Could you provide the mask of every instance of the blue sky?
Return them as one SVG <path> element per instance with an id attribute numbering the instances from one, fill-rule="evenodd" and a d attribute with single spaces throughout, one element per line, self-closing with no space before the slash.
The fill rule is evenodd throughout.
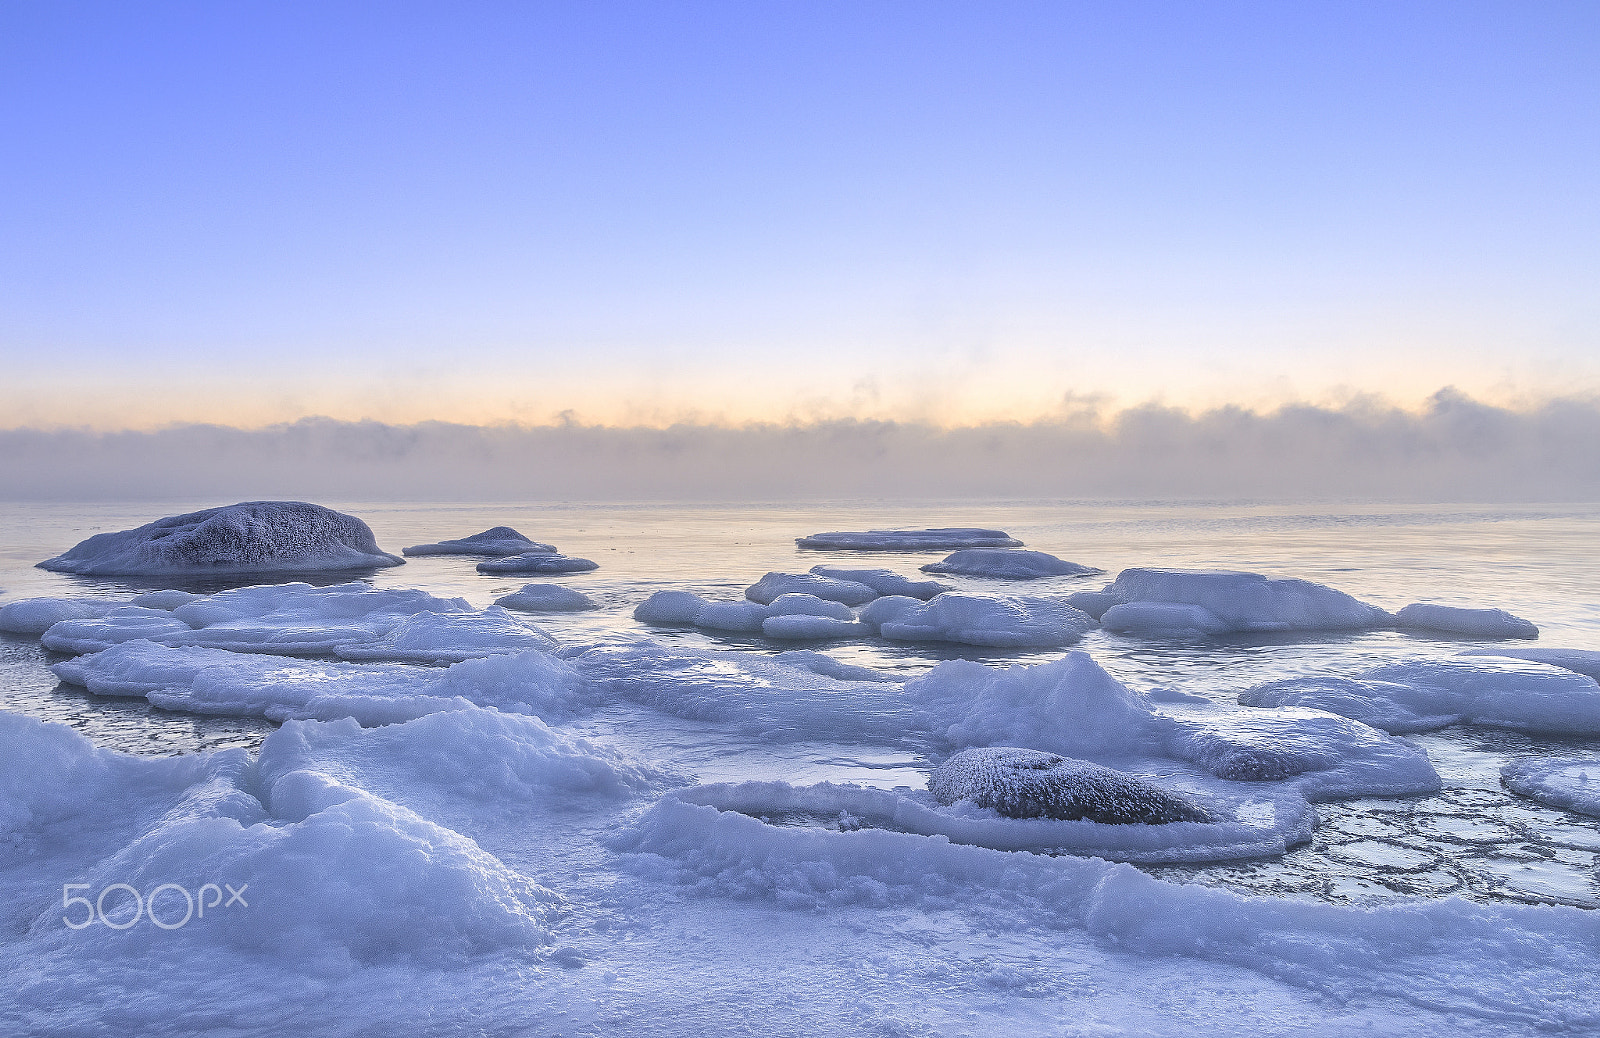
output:
<path id="1" fill-rule="evenodd" d="M 564 410 L 597 422 L 902 417 L 951 422 L 1050 415 L 1085 399 L 1259 406 L 1381 392 L 1408 404 L 1447 384 L 1499 401 L 1600 390 L 1600 4 L 1584 3 L 1257 3 L 78 4 L 11 2 L 0 12 L 0 278 L 0 425 L 143 427 L 188 419 L 253 424 L 314 414 L 399 421 L 545 422 Z"/>

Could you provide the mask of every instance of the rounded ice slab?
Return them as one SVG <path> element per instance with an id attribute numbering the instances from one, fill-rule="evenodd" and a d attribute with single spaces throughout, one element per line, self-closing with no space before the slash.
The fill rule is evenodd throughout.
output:
<path id="1" fill-rule="evenodd" d="M 707 630 L 739 634 L 761 634 L 774 638 L 807 639 L 854 636 L 868 633 L 868 628 L 856 622 L 850 608 L 840 603 L 802 593 L 783 593 L 765 604 L 752 601 L 712 602 L 690 592 L 670 590 L 657 592 L 634 610 L 634 618 L 642 622 L 659 625 L 688 625 Z"/>
<path id="2" fill-rule="evenodd" d="M 591 610 L 600 608 L 597 602 L 577 590 L 560 585 L 544 583 L 531 583 L 523 586 L 519 591 L 503 596 L 495 601 L 495 605 L 510 609 L 528 612 L 565 612 Z"/>
<path id="3" fill-rule="evenodd" d="M 94 535 L 63 554 L 37 564 L 40 568 L 83 575 L 174 575 L 330 571 L 398 566 L 405 560 L 380 550 L 369 527 L 358 518 L 313 504 L 287 501 L 245 502 L 166 518 L 135 529 Z"/>
<path id="4" fill-rule="evenodd" d="M 598 568 L 598 564 L 588 559 L 569 557 L 552 552 L 533 551 L 502 558 L 484 561 L 477 565 L 477 572 L 494 575 L 546 575 L 590 571 Z"/>
<path id="5" fill-rule="evenodd" d="M 1060 600 L 1040 597 L 983 595 L 949 591 L 925 603 L 908 597 L 891 596 L 879 598 L 861 611 L 860 621 L 890 640 L 948 642 L 995 648 L 1037 648 L 1063 646 L 1075 641 L 1097 625 L 1089 615 Z"/>
<path id="6" fill-rule="evenodd" d="M 960 751 L 941 764 L 930 777 L 928 789 L 946 807 L 963 801 L 1010 818 L 1086 819 L 1103 824 L 1165 824 L 1177 822 L 1214 822 L 1212 814 L 1188 799 L 1132 775 L 1051 753 L 1014 747 L 982 747 Z"/>
<path id="7" fill-rule="evenodd" d="M 85 598 L 31 598 L 11 602 L 0 608 L 0 631 L 19 634 L 41 635 L 56 623 L 65 620 L 80 620 L 97 618 L 124 604 L 117 600 Z"/>
<path id="8" fill-rule="evenodd" d="M 1023 543 L 1010 537 L 1003 531 L 977 528 L 938 528 L 919 530 L 876 530 L 856 532 L 830 532 L 816 534 L 796 539 L 797 546 L 804 549 L 906 552 L 941 550 L 950 551 L 965 548 L 990 547 L 999 548 L 1020 547 Z"/>
<path id="9" fill-rule="evenodd" d="M 499 526 L 468 537 L 406 547 L 402 551 L 407 557 L 446 555 L 461 555 L 502 557 L 532 552 L 555 553 L 555 546 L 532 541 L 511 527 Z"/>
<path id="10" fill-rule="evenodd" d="M 1255 686 L 1238 695 L 1241 705 L 1264 707 L 1296 706 L 1328 711 L 1395 734 L 1430 731 L 1458 724 L 1474 724 L 1520 731 L 1587 735 L 1600 734 L 1600 685 L 1592 678 L 1552 666 L 1507 658 L 1418 660 L 1370 669 L 1351 676 L 1328 676 L 1283 680 Z"/>
<path id="11" fill-rule="evenodd" d="M 998 579 L 1025 580 L 1056 576 L 1079 576 L 1100 573 L 1104 570 L 1060 559 L 1047 553 L 1022 549 L 977 548 L 954 552 L 940 562 L 920 566 L 923 572 Z"/>
<path id="12" fill-rule="evenodd" d="M 935 581 L 915 581 L 886 569 L 860 569 L 821 564 L 811 567 L 811 574 L 864 585 L 880 596 L 891 595 L 908 597 L 926 600 L 955 588 Z"/>
<path id="13" fill-rule="evenodd" d="M 1401 629 L 1462 635 L 1466 637 L 1536 639 L 1540 635 L 1536 624 L 1500 609 L 1490 608 L 1466 608 L 1427 603 L 1414 603 L 1399 610 L 1395 617 L 1396 626 Z"/>
<path id="14" fill-rule="evenodd" d="M 1592 816 L 1600 816 L 1600 758 L 1585 759 L 1525 760 L 1502 767 L 1501 782 L 1513 792 L 1550 806 Z"/>
<path id="15" fill-rule="evenodd" d="M 838 603 L 848 607 L 858 606 L 879 596 L 878 592 L 866 584 L 814 574 L 791 574 L 779 572 L 768 572 L 758 581 L 745 589 L 746 599 L 765 605 L 769 604 L 782 595 L 803 594 Z"/>
<path id="16" fill-rule="evenodd" d="M 1135 568 L 1125 570 L 1100 592 L 1080 592 L 1067 597 L 1067 601 L 1096 617 L 1109 632 L 1145 636 L 1206 635 L 1331 630 L 1357 630 L 1382 626 L 1392 619 L 1386 611 L 1326 586 L 1299 579 L 1273 579 L 1254 573 L 1227 571 L 1197 571 Z"/>

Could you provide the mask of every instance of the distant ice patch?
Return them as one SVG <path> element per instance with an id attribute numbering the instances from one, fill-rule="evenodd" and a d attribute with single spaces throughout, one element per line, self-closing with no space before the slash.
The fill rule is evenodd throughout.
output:
<path id="1" fill-rule="evenodd" d="M 599 608 L 598 603 L 582 592 L 561 585 L 546 583 L 528 583 L 518 591 L 496 599 L 495 604 L 505 608 L 528 612 L 563 612 L 593 610 Z"/>
<path id="2" fill-rule="evenodd" d="M 916 581 L 885 569 L 863 569 L 819 564 L 811 568 L 810 572 L 816 575 L 859 584 L 869 587 L 879 596 L 891 595 L 909 597 L 925 600 L 955 588 L 935 581 Z"/>
<path id="3" fill-rule="evenodd" d="M 598 568 L 598 564 L 591 560 L 566 556 L 553 552 L 534 551 L 481 562 L 476 567 L 479 573 L 495 575 L 547 575 L 590 571 Z"/>
<path id="4" fill-rule="evenodd" d="M 403 549 L 404 556 L 462 555 L 502 557 L 531 552 L 556 553 L 556 548 L 551 545 L 533 541 L 511 527 L 498 526 L 467 537 L 434 543 L 409 546 Z"/>
<path id="5" fill-rule="evenodd" d="M 1116 633 L 1158 637 L 1299 631 L 1355 630 L 1382 626 L 1390 621 L 1389 613 L 1327 586 L 1299 579 L 1274 579 L 1248 572 L 1151 569 L 1124 569 L 1113 582 L 1098 592 L 1081 592 L 1068 596 L 1068 601 L 1098 618 L 1105 628 Z"/>
<path id="6" fill-rule="evenodd" d="M 940 562 L 927 564 L 920 567 L 923 572 L 997 579 L 1024 580 L 1055 576 L 1080 576 L 1104 572 L 1099 569 L 1063 560 L 1044 552 L 1021 549 L 974 548 L 953 553 Z"/>
<path id="7" fill-rule="evenodd" d="M 948 551 L 964 548 L 985 547 L 1020 547 L 1023 543 L 1010 537 L 1003 531 L 977 528 L 939 528 L 919 530 L 876 530 L 856 532 L 832 532 L 815 534 L 797 539 L 795 544 L 804 549 L 904 552 L 941 550 Z"/>
<path id="8" fill-rule="evenodd" d="M 1531 622 L 1501 609 L 1489 608 L 1467 608 L 1427 603 L 1414 603 L 1399 610 L 1395 616 L 1395 625 L 1401 629 L 1443 633 L 1482 638 L 1536 639 L 1539 635 L 1539 628 Z"/>
<path id="9" fill-rule="evenodd" d="M 769 572 L 745 590 L 746 597 L 752 601 L 768 605 L 781 595 L 804 594 L 850 606 L 860 605 L 879 596 L 877 591 L 863 583 L 810 573 L 806 574 L 791 574 L 779 572 Z"/>

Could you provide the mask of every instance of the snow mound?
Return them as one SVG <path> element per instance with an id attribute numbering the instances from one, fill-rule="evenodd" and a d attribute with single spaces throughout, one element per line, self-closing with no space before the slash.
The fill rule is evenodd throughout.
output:
<path id="1" fill-rule="evenodd" d="M 1124 634 L 1167 636 L 1176 633 L 1210 634 L 1363 629 L 1382 625 L 1391 620 L 1387 612 L 1334 589 L 1300 579 L 1274 579 L 1246 572 L 1127 569 L 1100 592 L 1083 592 L 1069 596 L 1068 601 L 1099 619 L 1107 630 Z"/>
<path id="2" fill-rule="evenodd" d="M 805 594 L 850 606 L 858 606 L 879 596 L 872 587 L 861 583 L 812 574 L 792 574 L 777 572 L 769 572 L 745 590 L 746 599 L 768 605 L 780 596 L 795 594 Z"/>
<path id="3" fill-rule="evenodd" d="M 1275 681 L 1249 688 L 1238 696 L 1241 704 L 1260 707 L 1296 706 L 1328 711 L 1395 734 L 1429 731 L 1463 723 L 1522 731 L 1571 734 L 1600 734 L 1600 685 L 1592 678 L 1544 664 L 1510 659 L 1464 659 L 1418 660 L 1376 667 L 1351 676 L 1322 676 Z"/>
<path id="4" fill-rule="evenodd" d="M 528 583 L 518 591 L 496 599 L 495 605 L 510 609 L 528 612 L 548 612 L 581 611 L 596 609 L 600 606 L 588 596 L 574 589 L 555 584 L 543 583 Z"/>
<path id="5" fill-rule="evenodd" d="M 482 562 L 477 565 L 477 572 L 494 575 L 545 575 L 591 571 L 598 568 L 598 564 L 590 560 L 562 555 L 554 552 L 534 551 Z"/>
<path id="6" fill-rule="evenodd" d="M 310 503 L 259 500 L 165 518 L 132 530 L 93 535 L 61 555 L 37 564 L 40 568 L 83 575 L 148 575 L 331 571 L 397 566 L 405 560 L 380 551 L 370 528 L 358 518 Z"/>
<path id="7" fill-rule="evenodd" d="M 919 568 L 924 572 L 986 578 L 1022 580 L 1056 576 L 1078 576 L 1104 572 L 1099 569 L 1063 560 L 1043 552 L 1011 548 L 974 548 L 953 553 L 940 562 L 923 565 Z"/>
<path id="8" fill-rule="evenodd" d="M 170 647 L 137 639 L 52 666 L 58 679 L 100 695 L 138 697 L 165 709 L 197 713 L 265 717 L 272 720 L 353 718 L 363 725 L 388 724 L 475 705 L 554 719 L 572 714 L 589 702 L 580 678 L 565 662 L 538 651 L 466 661 L 442 670 L 401 665 L 324 662 L 199 647 Z"/>
<path id="9" fill-rule="evenodd" d="M 1403 630 L 1427 631 L 1486 638 L 1514 638 L 1535 639 L 1540 635 L 1537 626 L 1527 620 L 1500 609 L 1488 608 L 1467 608 L 1425 603 L 1414 603 L 1404 607 L 1395 614 L 1396 626 Z"/>
<path id="10" fill-rule="evenodd" d="M 1600 758 L 1537 760 L 1520 761 L 1502 767 L 1501 782 L 1513 792 L 1547 805 L 1581 814 L 1600 817 Z"/>
<path id="11" fill-rule="evenodd" d="M 430 664 L 453 663 L 475 658 L 535 650 L 550 650 L 556 647 L 555 639 L 529 627 L 498 605 L 480 612 L 462 613 L 420 613 L 409 617 L 376 641 L 336 646 L 335 651 L 341 658 L 352 660 L 379 660 Z"/>
<path id="12" fill-rule="evenodd" d="M 1010 537 L 1003 531 L 977 528 L 938 528 L 919 530 L 876 530 L 856 532 L 832 532 L 815 534 L 797 539 L 796 544 L 802 549 L 910 552 L 985 547 L 1001 548 L 1018 547 L 1023 543 Z"/>
<path id="13" fill-rule="evenodd" d="M 60 598 L 40 597 L 13 601 L 0 608 L 0 631 L 20 634 L 41 635 L 57 622 L 69 619 L 87 619 L 99 617 L 125 604 L 116 600 L 88 598 Z"/>
<path id="14" fill-rule="evenodd" d="M 930 777 L 928 789 L 940 803 L 949 806 L 965 801 L 1008 818 L 1045 818 L 1070 821 L 1084 819 L 1103 824 L 1141 824 L 1158 825 L 1179 822 L 1212 822 L 1214 816 L 1191 800 L 1129 774 L 1047 752 L 1013 747 L 986 747 L 963 750 L 948 758 Z"/>
<path id="15" fill-rule="evenodd" d="M 511 527 L 498 526 L 467 537 L 427 544 L 414 545 L 403 549 L 404 556 L 462 555 L 503 557 L 531 552 L 556 553 L 554 546 L 530 540 Z"/>
<path id="16" fill-rule="evenodd" d="M 886 569 L 860 569 L 821 564 L 811 567 L 811 574 L 864 585 L 880 596 L 902 596 L 925 600 L 930 599 L 943 592 L 954 590 L 951 586 L 934 581 L 915 581 Z"/>
<path id="17" fill-rule="evenodd" d="M 146 639 L 168 645 L 188 645 L 277 654 L 331 654 L 343 648 L 379 641 L 410 618 L 422 614 L 473 614 L 472 608 L 462 599 L 441 599 L 415 589 L 380 590 L 359 582 L 320 588 L 302 583 L 256 586 L 234 589 L 185 601 L 169 611 L 130 605 L 118 607 L 98 618 L 57 622 L 41 637 L 46 648 L 69 653 L 94 652 L 132 639 Z"/>
<path id="18" fill-rule="evenodd" d="M 1462 656 L 1489 656 L 1521 659 L 1545 664 L 1568 670 L 1600 680 L 1600 651 L 1556 648 L 1482 648 L 1463 651 Z"/>
<path id="19" fill-rule="evenodd" d="M 926 603 L 898 597 L 885 598 L 863 610 L 860 619 L 886 639 L 905 641 L 939 641 L 998 648 L 1030 648 L 1062 646 L 1075 641 L 1096 626 L 1091 617 L 1061 600 L 1038 597 L 983 595 L 948 591 Z"/>

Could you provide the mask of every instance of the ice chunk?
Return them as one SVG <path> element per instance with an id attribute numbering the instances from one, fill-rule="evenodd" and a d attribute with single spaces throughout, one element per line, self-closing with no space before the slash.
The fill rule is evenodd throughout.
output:
<path id="1" fill-rule="evenodd" d="M 634 610 L 633 617 L 641 622 L 660 625 L 693 624 L 700 611 L 708 603 L 705 599 L 694 593 L 678 590 L 666 590 L 654 593 Z"/>
<path id="2" fill-rule="evenodd" d="M 432 664 L 461 662 L 468 659 L 534 650 L 549 650 L 556 647 L 555 639 L 522 623 L 498 605 L 481 612 L 459 613 L 420 613 L 409 617 L 376 641 L 339 645 L 334 649 L 337 655 L 350 660 L 380 660 Z"/>
<path id="3" fill-rule="evenodd" d="M 0 607 L 0 631 L 22 634 L 41 635 L 53 625 L 63 620 L 97 618 L 126 604 L 117 600 L 89 598 L 57 598 L 42 597 L 17 600 Z"/>
<path id="4" fill-rule="evenodd" d="M 61 620 L 51 625 L 41 637 L 42 644 L 53 651 L 76 654 L 98 651 L 120 642 L 138 638 L 183 640 L 192 635 L 194 629 L 172 615 L 171 611 L 127 605 L 114 608 L 97 617 Z"/>
<path id="5" fill-rule="evenodd" d="M 1482 648 L 1464 651 L 1463 656 L 1494 656 L 1520 659 L 1542 663 L 1568 670 L 1600 680 L 1600 651 L 1556 648 Z"/>
<path id="6" fill-rule="evenodd" d="M 129 600 L 129 605 L 147 608 L 171 610 L 204 597 L 198 594 L 176 590 L 156 590 L 138 594 Z"/>
<path id="7" fill-rule="evenodd" d="M 1600 758 L 1531 759 L 1515 762 L 1502 768 L 1501 781 L 1507 788 L 1523 796 L 1557 808 L 1593 816 L 1600 816 Z"/>
<path id="8" fill-rule="evenodd" d="M 708 602 L 697 613 L 693 624 L 704 629 L 734 633 L 759 633 L 770 612 L 769 607 L 750 601 Z"/>
<path id="9" fill-rule="evenodd" d="M 871 632 L 869 628 L 857 622 L 812 614 L 797 613 L 771 616 L 762 622 L 761 632 L 768 637 L 787 639 L 814 639 L 848 637 L 857 637 Z"/>
<path id="10" fill-rule="evenodd" d="M 147 575 L 330 571 L 397 566 L 405 560 L 380 551 L 369 527 L 357 518 L 318 505 L 288 501 L 258 501 L 225 506 L 162 519 L 132 530 L 93 535 L 63 554 L 38 564 L 40 568 L 84 575 Z"/>
<path id="11" fill-rule="evenodd" d="M 1600 685 L 1593 678 L 1543 664 L 1512 659 L 1460 658 L 1445 660 L 1418 660 L 1381 666 L 1350 676 L 1322 676 L 1282 680 L 1258 685 L 1240 694 L 1239 701 L 1248 706 L 1297 706 L 1329 711 L 1396 734 L 1430 731 L 1456 724 L 1474 724 L 1522 731 L 1575 734 L 1600 734 Z"/>
<path id="12" fill-rule="evenodd" d="M 681 591 L 665 591 L 656 593 L 635 609 L 634 616 L 643 622 L 666 625 L 691 625 L 713 631 L 748 634 L 762 634 L 785 639 L 836 637 L 869 634 L 871 629 L 856 623 L 850 609 L 841 603 L 808 594 L 792 592 L 776 596 L 767 605 L 752 601 L 709 602 L 697 595 Z"/>
<path id="13" fill-rule="evenodd" d="M 1357 600 L 1337 590 L 1301 579 L 1270 579 L 1259 574 L 1228 571 L 1198 571 L 1151 569 L 1126 569 L 1100 593 L 1071 595 L 1069 601 L 1092 612 L 1102 607 L 1100 619 L 1107 629 L 1120 633 L 1166 635 L 1178 632 L 1218 633 L 1364 629 L 1384 625 L 1391 618 L 1384 610 Z"/>
<path id="14" fill-rule="evenodd" d="M 1078 576 L 1103 572 L 1099 569 L 1063 560 L 1043 552 L 1012 548 L 974 548 L 953 553 L 940 562 L 927 564 L 919 568 L 924 572 L 987 578 L 1022 580 L 1056 576 Z"/>
<path id="15" fill-rule="evenodd" d="M 1418 630 L 1487 638 L 1515 638 L 1536 639 L 1540 633 L 1536 625 L 1501 609 L 1485 608 L 1467 608 L 1425 603 L 1413 603 L 1402 608 L 1395 616 L 1396 626 L 1404 630 Z"/>
<path id="16" fill-rule="evenodd" d="M 1096 626 L 1093 619 L 1061 600 L 1041 597 L 1001 596 L 951 592 L 939 595 L 927 603 L 902 610 L 895 604 L 893 619 L 884 618 L 887 613 L 864 609 L 861 620 L 875 627 L 884 638 L 905 641 L 941 641 L 1000 648 L 1053 647 L 1071 643 Z"/>
<path id="17" fill-rule="evenodd" d="M 523 586 L 520 590 L 497 599 L 495 604 L 504 608 L 530 612 L 584 611 L 600 608 L 597 602 L 581 592 L 561 585 L 546 583 L 530 583 Z"/>
<path id="18" fill-rule="evenodd" d="M 434 543 L 409 546 L 403 549 L 404 556 L 460 555 L 502 557 L 532 552 L 552 554 L 556 552 L 555 546 L 530 540 L 514 529 L 506 526 L 498 526 L 467 537 Z"/>
<path id="19" fill-rule="evenodd" d="M 590 571 L 598 568 L 598 564 L 588 559 L 569 557 L 555 553 L 535 551 L 482 562 L 477 565 L 477 572 L 494 575 L 544 575 Z"/>
<path id="20" fill-rule="evenodd" d="M 901 596 L 927 600 L 945 591 L 955 590 L 950 586 L 934 581 L 915 581 L 886 569 L 861 569 L 821 564 L 811 567 L 810 572 L 816 575 L 865 585 L 881 596 Z"/>
<path id="21" fill-rule="evenodd" d="M 937 528 L 920 530 L 875 530 L 859 532 L 832 532 L 815 534 L 797 539 L 799 548 L 812 549 L 905 552 L 942 550 L 947 551 L 965 548 L 986 547 L 1006 548 L 1022 546 L 1022 542 L 1009 537 L 1004 531 L 976 528 Z"/>
<path id="22" fill-rule="evenodd" d="M 480 705 L 552 719 L 566 716 L 588 705 L 591 698 L 570 665 L 539 651 L 465 661 L 443 670 L 400 665 L 324 662 L 196 647 L 169 647 L 137 639 L 55 665 L 51 670 L 63 681 L 101 695 L 139 697 L 163 708 L 197 713 L 260 716 L 279 721 L 293 718 L 336 719 L 350 716 L 365 725 L 394 723 L 432 713 Z"/>
<path id="23" fill-rule="evenodd" d="M 768 604 L 768 616 L 806 615 L 848 622 L 855 618 L 849 607 L 834 600 L 806 593 L 786 593 L 771 600 Z"/>
<path id="24" fill-rule="evenodd" d="M 763 604 L 771 603 L 780 596 L 791 594 L 807 594 L 850 606 L 857 606 L 879 596 L 873 588 L 861 583 L 812 574 L 790 574 L 770 571 L 757 582 L 746 589 L 745 594 L 749 600 Z"/>
<path id="25" fill-rule="evenodd" d="M 1176 822 L 1214 822 L 1213 815 L 1187 797 L 1171 793 L 1150 782 L 1091 763 L 1041 751 L 1020 748 L 992 746 L 962 750 L 944 761 L 930 777 L 928 789 L 942 805 L 968 802 L 1010 818 L 1086 819 L 1103 824 L 1166 824 Z"/>

